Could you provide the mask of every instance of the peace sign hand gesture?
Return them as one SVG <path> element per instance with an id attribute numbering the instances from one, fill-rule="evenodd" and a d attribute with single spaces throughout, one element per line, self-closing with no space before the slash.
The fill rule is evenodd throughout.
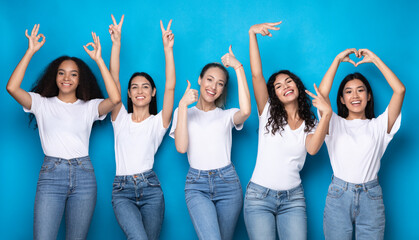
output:
<path id="1" fill-rule="evenodd" d="M 257 34 L 261 34 L 263 36 L 268 36 L 272 37 L 272 34 L 268 31 L 271 30 L 278 30 L 281 28 L 277 27 L 275 27 L 283 22 L 281 21 L 273 23 L 266 23 L 258 24 L 254 25 L 250 28 L 249 33 Z"/>
<path id="2" fill-rule="evenodd" d="M 38 34 L 39 29 L 40 25 L 39 24 L 35 24 L 31 32 L 31 33 L 30 37 L 28 34 L 28 30 L 26 28 L 25 35 L 29 41 L 28 47 L 28 51 L 32 52 L 33 53 L 37 52 L 43 45 L 45 42 L 45 36 L 42 34 Z M 43 38 L 41 42 L 39 42 L 40 37 L 41 38 Z"/>
<path id="3" fill-rule="evenodd" d="M 172 21 L 171 19 L 168 24 L 167 29 L 165 29 L 163 24 L 161 19 L 160 21 L 160 25 L 162 33 L 163 42 L 164 48 L 173 48 L 174 42 L 174 35 L 170 29 Z"/>
<path id="4" fill-rule="evenodd" d="M 233 67 L 235 70 L 241 66 L 243 65 L 235 58 L 235 56 L 232 51 L 232 46 L 230 45 L 229 49 L 229 53 L 226 53 L 221 59 L 223 64 L 226 68 L 231 67 Z"/>
<path id="5" fill-rule="evenodd" d="M 93 60 L 97 62 L 97 61 L 101 59 L 101 48 L 99 36 L 96 36 L 96 33 L 92 32 L 92 35 L 94 43 L 90 42 L 87 44 L 83 46 L 85 50 Z M 93 50 L 90 50 L 89 51 L 88 46 L 92 46 L 93 48 Z"/>
<path id="6" fill-rule="evenodd" d="M 119 23 L 120 24 L 117 24 L 115 19 L 113 15 L 111 13 L 111 19 L 112 17 L 113 24 L 109 25 L 109 34 L 110 32 L 112 42 L 114 43 L 115 41 L 120 42 L 121 38 L 121 30 L 123 23 L 124 19 L 124 15 L 122 15 L 121 19 Z"/>
<path id="7" fill-rule="evenodd" d="M 312 102 L 314 107 L 316 107 L 320 112 L 322 116 L 329 115 L 333 114 L 332 113 L 332 109 L 330 103 L 322 96 L 317 87 L 316 84 L 314 84 L 314 88 L 316 92 L 317 96 L 309 91 L 307 90 L 305 90 L 306 93 L 313 98 Z"/>

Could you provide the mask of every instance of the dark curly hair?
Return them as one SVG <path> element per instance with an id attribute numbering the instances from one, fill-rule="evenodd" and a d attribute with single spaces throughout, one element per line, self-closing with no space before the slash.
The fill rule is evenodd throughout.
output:
<path id="1" fill-rule="evenodd" d="M 375 118 L 374 107 L 374 101 L 372 89 L 368 81 L 361 73 L 355 72 L 356 73 L 349 74 L 344 78 L 340 84 L 338 91 L 337 99 L 338 115 L 339 116 L 343 118 L 344 118 L 348 117 L 349 111 L 348 113 L 348 109 L 345 104 L 342 103 L 340 99 L 343 97 L 343 93 L 345 85 L 350 81 L 356 79 L 361 80 L 366 87 L 367 96 L 368 94 L 370 95 L 370 99 L 367 103 L 365 110 L 365 114 L 367 119 L 370 119 Z"/>
<path id="2" fill-rule="evenodd" d="M 283 103 L 280 101 L 275 92 L 274 83 L 276 78 L 279 74 L 283 74 L 287 75 L 295 82 L 299 92 L 298 101 L 298 113 L 299 117 L 305 121 L 305 127 L 304 131 L 307 132 L 314 128 L 316 119 L 314 114 L 311 110 L 311 102 L 308 96 L 305 92 L 306 88 L 298 76 L 287 70 L 281 70 L 271 75 L 267 83 L 267 87 L 269 96 L 270 109 L 269 107 L 270 116 L 265 127 L 268 134 L 269 132 L 269 126 L 271 126 L 271 132 L 274 136 L 277 132 L 281 133 L 284 129 L 284 127 L 287 123 L 288 116 Z"/>
<path id="3" fill-rule="evenodd" d="M 225 75 L 225 82 L 224 86 L 223 91 L 219 97 L 215 100 L 215 104 L 217 107 L 224 108 L 225 102 L 226 102 L 227 90 L 227 86 L 229 78 L 229 74 L 227 70 L 222 64 L 215 62 L 213 63 L 209 63 L 205 65 L 201 71 L 200 76 L 201 80 L 203 78 L 207 70 L 211 68 L 218 68 L 223 71 L 223 72 Z"/>
<path id="4" fill-rule="evenodd" d="M 44 97 L 53 97 L 58 96 L 59 90 L 57 85 L 56 80 L 58 69 L 61 63 L 67 60 L 71 60 L 77 65 L 79 74 L 79 83 L 76 89 L 76 98 L 85 101 L 98 98 L 103 98 L 103 95 L 101 91 L 96 78 L 86 63 L 79 58 L 66 56 L 61 56 L 50 63 L 34 84 L 31 91 L 39 94 Z M 35 115 L 30 114 L 29 119 L 30 117 L 29 125 L 33 120 Z"/>
<path id="5" fill-rule="evenodd" d="M 131 84 L 133 79 L 138 76 L 141 76 L 148 80 L 150 84 L 152 89 L 151 88 L 152 92 L 156 87 L 154 82 L 151 76 L 148 74 L 144 72 L 135 72 L 131 77 L 128 84 L 128 93 L 130 90 Z M 149 105 L 149 113 L 153 115 L 156 115 L 157 113 L 157 90 L 156 93 L 151 99 L 151 101 Z M 128 113 L 132 113 L 133 111 L 133 104 L 131 99 L 128 95 L 127 97 L 127 108 Z"/>

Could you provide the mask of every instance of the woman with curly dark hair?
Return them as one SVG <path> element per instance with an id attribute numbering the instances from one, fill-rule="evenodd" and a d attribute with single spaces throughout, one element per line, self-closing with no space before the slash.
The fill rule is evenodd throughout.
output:
<path id="1" fill-rule="evenodd" d="M 307 220 L 304 194 L 299 173 L 304 164 L 307 152 L 312 155 L 317 153 L 323 143 L 332 111 L 330 104 L 320 95 L 315 84 L 317 96 L 307 91 L 299 77 L 287 70 L 283 70 L 273 74 L 266 83 L 263 74 L 256 34 L 272 36 L 269 30 L 279 30 L 277 26 L 282 22 L 259 24 L 252 26 L 249 31 L 250 43 L 250 59 L 252 74 L 252 79 L 259 117 L 259 139 L 257 161 L 251 180 L 247 187 L 244 208 L 244 217 L 247 230 L 250 239 L 276 239 L 276 231 L 280 239 L 307 239 Z M 314 97 L 313 104 L 324 116 L 318 124 L 312 111 L 309 96 Z"/>
<path id="2" fill-rule="evenodd" d="M 97 82 L 89 67 L 80 59 L 66 56 L 58 58 L 49 64 L 31 92 L 27 92 L 20 87 L 27 67 L 32 57 L 45 43 L 45 38 L 42 34 L 38 34 L 39 24 L 34 26 L 30 35 L 26 32 L 26 36 L 29 40 L 29 47 L 11 76 L 7 85 L 7 90 L 16 101 L 23 106 L 25 112 L 29 112 L 35 116 L 45 157 L 40 172 L 35 199 L 33 239 L 56 239 L 63 214 L 65 213 L 66 229 L 66 239 L 86 239 L 96 201 L 96 180 L 92 164 L 89 157 L 89 139 L 92 126 L 94 121 L 103 119 L 120 101 L 120 94 L 101 56 L 101 49 L 99 37 L 92 33 L 94 43 L 89 43 L 83 47 L 91 58 L 97 63 L 103 78 L 109 97 L 104 99 Z M 94 50 L 89 50 L 87 46 L 92 46 Z"/>

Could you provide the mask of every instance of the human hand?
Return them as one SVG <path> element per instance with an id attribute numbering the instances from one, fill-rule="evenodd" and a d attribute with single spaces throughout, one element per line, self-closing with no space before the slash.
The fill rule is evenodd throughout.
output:
<path id="1" fill-rule="evenodd" d="M 221 60 L 223 64 L 226 68 L 231 67 L 233 67 L 235 70 L 241 66 L 243 65 L 236 59 L 236 58 L 232 51 L 232 46 L 230 45 L 229 49 L 229 53 L 226 53 L 221 59 Z"/>
<path id="2" fill-rule="evenodd" d="M 96 36 L 96 33 L 92 32 L 93 42 L 94 43 L 90 42 L 83 46 L 85 50 L 91 58 L 95 61 L 97 61 L 101 59 L 101 48 L 99 36 Z M 88 46 L 92 46 L 93 48 L 93 50 L 89 50 L 88 47 Z"/>
<path id="3" fill-rule="evenodd" d="M 34 53 L 38 51 L 43 45 L 45 42 L 45 36 L 42 34 L 38 34 L 39 29 L 40 25 L 39 24 L 35 24 L 31 32 L 31 35 L 28 35 L 28 31 L 26 28 L 25 35 L 29 40 L 28 47 L 28 51 L 30 51 Z M 39 40 L 41 37 L 43 41 L 39 42 Z"/>
<path id="4" fill-rule="evenodd" d="M 355 66 L 357 66 L 364 63 L 369 63 L 374 62 L 375 59 L 378 58 L 373 52 L 367 49 L 359 49 L 358 51 L 360 56 L 359 57 L 363 56 L 364 58 L 360 61 L 355 64 Z"/>
<path id="5" fill-rule="evenodd" d="M 172 21 L 171 19 L 168 24 L 167 29 L 165 29 L 161 20 L 160 21 L 160 25 L 162 33 L 163 42 L 164 48 L 173 48 L 174 42 L 174 35 L 170 29 Z"/>
<path id="6" fill-rule="evenodd" d="M 194 89 L 190 89 L 191 85 L 189 81 L 187 79 L 187 84 L 188 84 L 185 92 L 182 98 L 179 103 L 179 106 L 184 106 L 186 107 L 195 102 L 198 100 L 198 91 Z"/>
<path id="7" fill-rule="evenodd" d="M 330 103 L 322 96 L 317 87 L 315 83 L 314 85 L 314 88 L 317 95 L 317 96 L 309 91 L 307 90 L 305 90 L 306 93 L 313 98 L 312 102 L 313 106 L 317 108 L 320 112 L 322 116 L 327 115 L 331 115 L 332 111 L 332 109 Z"/>
<path id="8" fill-rule="evenodd" d="M 272 34 L 268 31 L 271 30 L 278 30 L 281 28 L 277 27 L 275 27 L 283 22 L 281 21 L 273 23 L 265 23 L 253 25 L 249 30 L 249 33 L 257 34 L 261 34 L 263 36 L 270 36 L 271 38 Z"/>
<path id="9" fill-rule="evenodd" d="M 343 51 L 336 56 L 336 59 L 340 62 L 348 62 L 352 64 L 356 67 L 357 66 L 354 61 L 349 58 L 349 55 L 353 53 L 354 54 L 359 58 L 360 56 L 359 52 L 355 48 L 351 48 Z"/>
<path id="10" fill-rule="evenodd" d="M 109 32 L 111 36 L 111 39 L 113 43 L 116 42 L 120 42 L 121 38 L 121 30 L 124 19 L 124 15 L 122 15 L 120 22 L 117 24 L 115 19 L 113 15 L 111 13 L 111 19 L 112 17 L 113 24 L 109 25 Z"/>

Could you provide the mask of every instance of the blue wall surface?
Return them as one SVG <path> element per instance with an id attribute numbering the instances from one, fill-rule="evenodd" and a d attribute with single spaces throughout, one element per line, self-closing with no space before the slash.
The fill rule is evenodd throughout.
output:
<path id="1" fill-rule="evenodd" d="M 24 34 L 25 29 L 31 30 L 34 24 L 40 23 L 40 32 L 46 36 L 46 43 L 31 61 L 22 84 L 23 89 L 28 90 L 49 62 L 61 55 L 77 56 L 85 60 L 98 77 L 99 69 L 83 50 L 82 46 L 91 40 L 90 32 L 95 31 L 101 38 L 104 61 L 109 62 L 111 43 L 108 31 L 112 12 L 118 20 L 125 13 L 125 22 L 122 29 L 121 82 L 124 90 L 132 73 L 136 71 L 146 71 L 156 80 L 158 92 L 158 109 L 162 107 L 164 81 L 164 57 L 159 20 L 163 20 L 165 24 L 173 18 L 172 29 L 175 35 L 174 52 L 177 76 L 175 108 L 182 96 L 186 87 L 186 79 L 190 80 L 194 89 L 198 87 L 197 81 L 200 70 L 208 62 L 220 61 L 221 56 L 227 52 L 230 43 L 237 58 L 243 63 L 252 96 L 252 114 L 242 131 L 233 133 L 232 158 L 242 183 L 243 192 L 251 176 L 256 161 L 258 120 L 251 82 L 248 47 L 248 29 L 255 23 L 282 21 L 281 30 L 273 33 L 273 37 L 258 37 L 265 77 L 280 69 L 289 69 L 299 75 L 309 90 L 314 91 L 313 83 L 319 84 L 324 74 L 337 54 L 347 48 L 368 48 L 375 52 L 396 74 L 406 86 L 407 92 L 402 112 L 402 126 L 390 144 L 383 158 L 379 177 L 383 190 L 386 209 L 386 239 L 419 239 L 419 207 L 418 203 L 419 193 L 418 181 L 415 177 L 419 171 L 417 129 L 414 124 L 418 117 L 418 107 L 414 107 L 414 97 L 419 86 L 419 60 L 418 1 L 392 1 L 386 0 L 356 1 L 302 1 L 258 0 L 244 1 L 235 0 L 191 1 L 5 1 L 0 2 L 1 50 L 1 62 L 0 75 L 2 83 L 0 95 L 4 115 L 1 119 L 0 201 L 0 239 L 32 239 L 33 206 L 38 175 L 43 157 L 38 131 L 28 126 L 28 115 L 23 112 L 22 108 L 6 91 L 5 86 L 13 70 L 27 49 L 27 40 Z M 166 136 L 155 158 L 155 169 L 161 181 L 166 201 L 166 212 L 160 239 L 197 239 L 184 200 L 184 181 L 189 166 L 185 155 L 177 153 L 172 139 Z M 112 126 L 108 117 L 104 122 L 94 127 L 90 142 L 90 153 L 95 170 L 98 184 L 97 204 L 89 233 L 89 239 L 124 239 L 124 235 L 115 218 L 111 203 L 112 184 L 115 170 Z M 301 174 L 307 201 L 309 239 L 324 239 L 322 228 L 323 210 L 332 172 L 326 149 L 324 145 L 316 156 L 308 156 L 305 166 Z M 369 79 L 374 91 L 377 115 L 383 112 L 389 102 L 392 92 L 384 78 L 373 64 L 364 64 L 356 68 L 350 64 L 343 63 L 337 73 L 337 82 L 350 72 L 359 71 Z M 233 77 L 229 87 L 227 108 L 238 107 L 237 83 L 234 72 L 229 70 Z M 235 239 L 248 239 L 242 215 L 236 227 Z M 333 106 L 336 110 L 335 99 L 338 84 L 334 84 L 331 94 Z M 64 223 L 59 232 L 59 239 L 64 239 Z M 125 90 L 121 97 L 126 101 Z"/>

